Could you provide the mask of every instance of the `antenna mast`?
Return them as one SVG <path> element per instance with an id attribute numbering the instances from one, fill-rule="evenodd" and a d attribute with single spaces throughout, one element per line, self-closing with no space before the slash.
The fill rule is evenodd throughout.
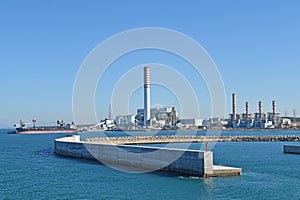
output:
<path id="1" fill-rule="evenodd" d="M 109 104 L 109 109 L 108 118 L 111 119 L 112 119 L 111 110 L 111 104 Z"/>

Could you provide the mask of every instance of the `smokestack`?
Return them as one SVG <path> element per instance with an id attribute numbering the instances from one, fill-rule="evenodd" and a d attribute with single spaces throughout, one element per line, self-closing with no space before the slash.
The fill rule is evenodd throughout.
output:
<path id="1" fill-rule="evenodd" d="M 236 95 L 234 92 L 232 95 L 232 120 L 236 120 Z"/>
<path id="2" fill-rule="evenodd" d="M 249 112 L 249 105 L 247 101 L 246 103 L 246 113 L 248 116 Z"/>
<path id="3" fill-rule="evenodd" d="M 273 114 L 277 113 L 276 112 L 276 103 L 273 99 L 272 104 L 273 110 Z"/>
<path id="4" fill-rule="evenodd" d="M 150 70 L 148 66 L 144 67 L 144 125 L 147 126 L 148 124 L 148 120 L 150 120 Z"/>
<path id="5" fill-rule="evenodd" d="M 259 114 L 262 115 L 262 103 L 263 102 L 259 101 Z"/>

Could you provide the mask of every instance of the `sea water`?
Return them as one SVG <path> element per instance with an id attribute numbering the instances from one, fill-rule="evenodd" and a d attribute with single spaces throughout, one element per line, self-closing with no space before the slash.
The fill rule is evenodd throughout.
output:
<path id="1" fill-rule="evenodd" d="M 242 176 L 207 178 L 189 177 L 161 172 L 157 173 L 129 173 L 115 170 L 94 161 L 61 157 L 53 153 L 54 139 L 66 136 L 63 134 L 27 135 L 7 134 L 7 130 L 0 130 L 0 199 L 7 199 L 300 199 L 300 155 L 290 154 L 283 154 L 283 144 L 296 144 L 298 143 L 280 142 L 217 143 L 213 149 L 215 164 L 243 168 Z M 221 135 L 299 135 L 300 131 L 226 131 Z M 109 132 L 110 136 L 121 136 L 127 134 L 122 132 Z M 191 144 L 190 149 L 199 149 L 201 144 Z M 101 133 L 86 133 L 86 137 L 99 135 Z M 176 134 L 176 132 L 165 131 L 157 134 Z M 133 135 L 150 134 L 145 132 L 134 132 Z M 202 135 L 206 132 L 199 132 L 198 135 Z"/>

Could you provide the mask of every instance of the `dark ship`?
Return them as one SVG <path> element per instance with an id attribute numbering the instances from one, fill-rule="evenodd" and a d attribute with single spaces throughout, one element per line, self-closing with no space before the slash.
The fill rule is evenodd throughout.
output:
<path id="1" fill-rule="evenodd" d="M 16 133 L 19 134 L 42 134 L 61 133 L 69 133 L 76 132 L 78 131 L 77 127 L 74 122 L 65 124 L 63 121 L 64 120 L 57 120 L 57 125 L 55 126 L 36 126 L 36 122 L 37 122 L 34 118 L 31 123 L 25 123 L 24 121 L 20 120 L 20 124 L 16 124 L 14 125 L 16 128 Z M 28 125 L 32 125 L 32 127 L 28 127 Z"/>

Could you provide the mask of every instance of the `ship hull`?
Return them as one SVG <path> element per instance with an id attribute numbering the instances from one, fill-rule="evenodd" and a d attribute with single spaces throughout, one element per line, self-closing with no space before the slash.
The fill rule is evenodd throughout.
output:
<path id="1" fill-rule="evenodd" d="M 31 129 L 17 128 L 16 131 L 17 134 L 49 134 L 66 133 L 73 133 L 79 131 L 76 129 L 41 129 L 35 128 L 37 129 Z"/>

